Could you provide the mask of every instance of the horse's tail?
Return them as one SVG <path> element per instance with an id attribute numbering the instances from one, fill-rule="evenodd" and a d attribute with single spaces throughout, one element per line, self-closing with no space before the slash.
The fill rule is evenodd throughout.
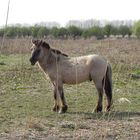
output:
<path id="1" fill-rule="evenodd" d="M 110 64 L 108 63 L 105 77 L 104 78 L 105 82 L 104 80 L 104 87 L 105 93 L 109 101 L 112 102 L 112 69 Z"/>

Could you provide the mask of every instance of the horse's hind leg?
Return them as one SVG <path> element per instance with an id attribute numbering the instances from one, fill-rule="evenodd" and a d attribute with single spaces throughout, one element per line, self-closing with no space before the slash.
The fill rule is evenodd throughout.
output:
<path id="1" fill-rule="evenodd" d="M 95 108 L 94 112 L 101 112 L 103 107 L 102 105 L 103 95 L 103 87 L 102 80 L 97 78 L 92 78 L 93 80 L 98 93 L 98 99 L 97 104 Z M 94 75 L 94 77 L 95 77 L 95 76 Z"/>
<path id="2" fill-rule="evenodd" d="M 110 111 L 111 110 L 112 102 L 112 88 L 107 78 L 106 77 L 105 86 L 105 92 L 107 99 L 107 104 L 106 111 Z"/>
<path id="3" fill-rule="evenodd" d="M 112 96 L 109 92 L 105 92 L 107 97 L 107 101 L 108 103 L 106 109 L 107 112 L 111 110 L 112 102 Z"/>
<path id="4" fill-rule="evenodd" d="M 98 101 L 95 109 L 94 112 L 101 112 L 102 111 L 102 107 L 103 93 L 103 88 L 102 87 L 98 87 L 96 86 L 98 93 Z"/>

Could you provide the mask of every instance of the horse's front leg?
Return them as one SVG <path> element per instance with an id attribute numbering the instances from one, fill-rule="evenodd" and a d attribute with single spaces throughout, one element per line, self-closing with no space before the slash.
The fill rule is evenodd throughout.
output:
<path id="1" fill-rule="evenodd" d="M 59 111 L 59 113 L 65 113 L 66 112 L 68 108 L 64 94 L 63 87 L 59 87 L 59 92 L 61 100 L 61 104 L 62 102 L 61 106 L 62 105 Z"/>
<path id="2" fill-rule="evenodd" d="M 54 92 L 54 99 L 55 103 L 54 104 L 53 111 L 61 113 L 65 113 L 67 111 L 68 107 L 66 103 L 65 97 L 64 96 L 63 87 L 61 86 L 57 87 L 55 87 Z"/>
<path id="3" fill-rule="evenodd" d="M 54 92 L 54 104 L 53 111 L 55 112 L 59 112 L 60 107 L 58 101 L 57 97 L 58 99 L 57 95 L 58 97 L 57 93 L 57 89 L 55 87 Z"/>

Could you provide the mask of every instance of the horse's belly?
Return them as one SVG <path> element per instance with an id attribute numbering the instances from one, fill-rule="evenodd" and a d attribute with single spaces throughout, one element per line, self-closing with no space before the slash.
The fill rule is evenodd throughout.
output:
<path id="1" fill-rule="evenodd" d="M 66 73 L 65 76 L 63 74 L 63 82 L 66 84 L 77 84 L 83 82 L 87 80 L 89 80 L 89 72 L 84 71 L 78 72 L 80 71 L 74 71 L 76 72 Z"/>

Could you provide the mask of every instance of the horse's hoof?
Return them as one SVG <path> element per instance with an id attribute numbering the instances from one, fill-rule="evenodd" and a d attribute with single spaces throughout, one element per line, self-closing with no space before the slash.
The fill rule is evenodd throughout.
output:
<path id="1" fill-rule="evenodd" d="M 59 112 L 59 106 L 54 106 L 53 109 L 54 112 Z"/>
<path id="2" fill-rule="evenodd" d="M 96 107 L 94 111 L 95 113 L 102 112 L 102 106 L 98 107 L 100 106 Z"/>
<path id="3" fill-rule="evenodd" d="M 66 106 L 63 106 L 58 112 L 59 114 L 66 113 L 66 112 L 68 108 L 67 104 Z"/>
<path id="4" fill-rule="evenodd" d="M 63 112 L 62 108 L 57 112 L 60 114 L 66 113 L 64 112 Z"/>
<path id="5" fill-rule="evenodd" d="M 62 107 L 62 112 L 65 113 L 67 111 L 68 107 L 67 105 L 66 105 Z"/>
<path id="6" fill-rule="evenodd" d="M 62 114 L 63 113 L 61 108 L 58 112 L 60 114 Z"/>
<path id="7" fill-rule="evenodd" d="M 106 108 L 106 112 L 108 112 L 112 110 L 113 106 L 107 106 Z"/>
<path id="8" fill-rule="evenodd" d="M 107 106 L 106 111 L 107 112 L 108 112 L 112 109 L 109 107 L 109 109 Z"/>

